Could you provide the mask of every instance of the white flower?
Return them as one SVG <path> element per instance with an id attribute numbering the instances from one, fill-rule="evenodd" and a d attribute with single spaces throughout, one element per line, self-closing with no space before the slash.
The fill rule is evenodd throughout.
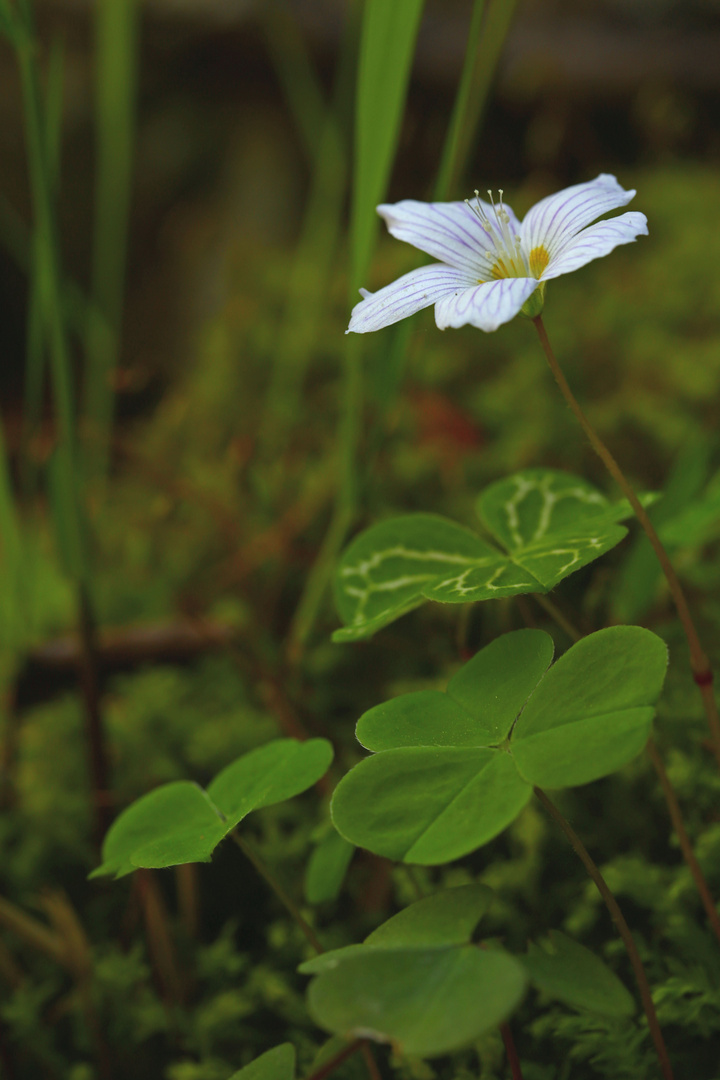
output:
<path id="1" fill-rule="evenodd" d="M 601 174 L 595 180 L 573 186 L 537 202 L 521 223 L 501 198 L 488 204 L 477 196 L 472 202 L 424 203 L 412 200 L 377 207 L 393 236 L 442 261 L 413 270 L 374 294 L 361 289 L 363 299 L 353 309 L 348 332 L 364 333 L 381 329 L 434 304 L 437 327 L 442 329 L 470 324 L 488 332 L 513 318 L 536 291 L 541 301 L 545 281 L 575 270 L 648 232 L 646 216 L 632 211 L 591 225 L 600 216 L 627 204 L 636 192 L 623 190 L 613 175 Z"/>

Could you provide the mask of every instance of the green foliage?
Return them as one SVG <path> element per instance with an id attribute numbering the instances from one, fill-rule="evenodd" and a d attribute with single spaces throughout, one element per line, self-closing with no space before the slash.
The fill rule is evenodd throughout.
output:
<path id="1" fill-rule="evenodd" d="M 368 267 L 378 226 L 375 208 L 383 199 L 397 144 L 416 37 L 424 0 L 406 0 L 402 5 L 388 4 L 381 0 L 367 0 L 364 12 L 359 61 L 355 133 L 356 153 L 352 228 L 352 272 L 353 288 L 359 287 Z"/>
<path id="2" fill-rule="evenodd" d="M 536 945 L 531 943 L 523 962 L 536 986 L 545 993 L 576 1008 L 614 1017 L 630 1016 L 635 1010 L 635 1005 L 631 996 L 614 973 L 591 952 L 559 931 L 552 931 L 548 940 Z"/>
<path id="3" fill-rule="evenodd" d="M 286 1043 L 273 1048 L 242 1069 L 233 1074 L 230 1080 L 293 1080 L 295 1073 L 295 1050 L 290 1044 Z"/>
<path id="4" fill-rule="evenodd" d="M 424 864 L 443 863 L 469 853 L 502 832 L 530 800 L 533 784 L 558 788 L 587 783 L 613 772 L 638 754 L 647 740 L 654 711 L 652 705 L 662 686 L 667 665 L 667 647 L 649 631 L 636 627 L 611 627 L 578 641 L 545 675 L 553 644 L 542 631 L 515 631 L 488 646 L 450 681 L 447 694 L 428 692 L 397 699 L 361 718 L 359 732 L 369 729 L 371 749 L 379 727 L 381 750 L 355 767 L 339 783 L 332 801 L 333 822 L 346 839 L 387 857 Z M 462 705 L 458 700 L 452 684 L 461 686 Z M 484 720 L 485 702 L 490 701 L 488 721 Z M 528 657 L 527 673 L 517 677 Z M 419 721 L 414 727 L 415 705 Z"/>
<path id="5" fill-rule="evenodd" d="M 316 1020 L 328 1030 L 347 1035 L 365 1035 L 382 1042 L 389 1041 L 403 1054 L 432 1057 L 462 1047 L 505 1018 L 519 1001 L 525 988 L 525 975 L 520 965 L 504 951 L 478 949 L 466 942 L 489 904 L 491 892 L 481 885 L 471 885 L 430 896 L 399 913 L 372 933 L 363 945 L 330 952 L 302 965 L 300 970 L 316 976 L 308 990 L 309 1007 Z"/>
<path id="6" fill-rule="evenodd" d="M 393 519 L 371 527 L 354 540 L 342 557 L 335 578 L 336 604 L 346 627 L 332 635 L 337 642 L 365 638 L 428 599 L 449 603 L 466 603 L 533 592 L 546 593 L 566 577 L 617 545 L 627 532 L 615 522 L 630 514 L 626 502 L 612 504 L 590 484 L 561 472 L 533 468 L 491 485 L 479 498 L 478 509 L 483 524 L 499 546 L 500 550 L 461 526 L 434 515 L 418 514 Z"/>
<path id="7" fill-rule="evenodd" d="M 18 444 L 15 401 L 8 403 L 8 449 L 0 447 L 0 640 L 2 912 L 23 913 L 63 947 L 48 955 L 4 921 L 0 938 L 2 1053 L 16 1079 L 102 1077 L 104 1048 L 115 1080 L 286 1080 L 324 1068 L 354 1034 L 375 1036 L 380 1072 L 407 1080 L 504 1080 L 508 1067 L 496 1022 L 509 1015 L 526 1080 L 656 1080 L 657 1066 L 643 1018 L 630 1015 L 630 967 L 593 890 L 529 795 L 533 784 L 563 787 L 558 801 L 594 854 L 632 924 L 678 1076 L 718 1080 L 720 959 L 649 764 L 639 757 L 666 667 L 665 646 L 647 630 L 609 624 L 643 621 L 668 640 L 673 663 L 658 711 L 657 738 L 711 891 L 720 883 L 719 786 L 676 624 L 645 540 L 622 548 L 624 507 L 560 468 L 601 476 L 549 381 L 524 319 L 493 335 L 424 333 L 430 313 L 363 358 L 381 408 L 363 417 L 358 353 L 348 363 L 341 405 L 335 384 L 346 314 L 342 227 L 347 196 L 350 77 L 358 45 L 351 11 L 329 105 L 313 71 L 315 102 L 301 102 L 286 51 L 275 62 L 313 158 L 314 174 L 296 251 L 249 239 L 208 202 L 187 248 L 181 238 L 204 165 L 177 203 L 163 173 L 160 203 L 174 206 L 168 237 L 179 276 L 190 265 L 197 276 L 162 291 L 216 296 L 217 266 L 203 266 L 198 234 L 222 236 L 222 301 L 200 327 L 188 304 L 187 354 L 156 370 L 156 323 L 127 335 L 124 376 L 149 384 L 129 405 L 153 416 L 120 422 L 106 498 L 85 503 L 78 479 L 103 467 L 113 382 L 106 376 L 119 340 L 131 132 L 134 4 L 102 3 L 122 21 L 121 39 L 107 22 L 100 60 L 98 229 L 81 243 L 95 252 L 92 290 L 112 329 L 60 269 L 61 225 L 78 207 L 60 173 L 65 82 L 76 89 L 76 56 L 36 38 L 30 0 L 0 0 L 0 31 L 19 57 L 28 150 L 30 229 L 0 192 L 1 237 L 29 274 L 26 408 Z M 720 384 L 717 271 L 711 237 L 720 225 L 716 170 L 684 162 L 624 174 L 650 218 L 650 239 L 548 287 L 546 318 L 584 407 L 644 486 L 666 489 L 652 515 L 673 556 L 717 665 L 719 499 L 715 401 Z M 417 162 L 418 125 L 401 123 L 422 3 L 363 4 L 349 285 L 363 284 L 393 163 Z M 127 633 L 129 673 L 103 677 L 101 703 L 110 741 L 112 811 L 139 797 L 108 834 L 105 870 L 127 875 L 137 865 L 182 863 L 178 873 L 137 875 L 119 888 L 84 881 L 94 858 L 82 699 L 49 661 L 73 648 L 47 637 L 76 630 L 71 575 L 90 583 L 109 665 Z M 332 651 L 318 593 L 304 632 L 305 654 L 288 656 L 286 632 L 314 557 L 328 579 L 334 545 L 322 541 L 338 477 L 335 420 L 342 411 L 343 509 L 328 538 L 339 546 L 357 502 L 377 521 L 348 548 L 337 588 L 345 642 L 365 638 L 425 601 L 499 600 L 472 611 L 429 607 L 367 645 Z M 474 3 L 465 71 L 439 184 L 460 173 L 515 4 Z M 297 928 L 228 844 L 209 856 L 235 820 L 252 813 L 253 846 L 298 903 L 304 885 L 326 953 L 311 960 Z M 133 639 L 179 620 L 223 630 L 221 652 L 161 665 Z M 325 771 L 331 754 L 326 740 L 268 742 L 303 729 L 332 739 L 342 775 L 332 811 L 352 838 L 399 860 L 425 859 L 411 871 L 360 852 L 326 820 L 328 788 L 289 803 Z M 555 607 L 589 636 L 552 663 L 551 626 L 530 595 L 553 590 Z M 66 338 L 81 327 L 98 357 L 82 418 L 73 407 L 76 376 Z M 510 201 L 522 212 L 557 163 L 545 159 Z M 380 245 L 378 281 L 409 269 L 400 245 Z M 422 155 L 432 146 L 443 98 L 434 85 L 432 108 L 423 103 Z M 271 172 L 289 174 L 288 126 L 283 124 Z M 492 176 L 468 178 L 468 189 L 495 181 L 497 160 L 483 148 L 477 159 Z M 367 1075 L 360 1053 L 336 1067 L 338 1080 Z M 349 725 L 362 712 L 356 735 L 372 756 L 358 765 Z M 432 190 L 432 177 L 413 174 L 411 195 Z M 477 493 L 483 534 L 466 529 Z M 45 889 L 65 889 L 64 922 Z M 155 306 L 151 266 L 137 289 Z M 558 120 L 546 98 L 536 128 Z M 162 106 L 156 155 L 168 153 Z M 458 671 L 455 656 L 485 646 Z M 308 186 L 300 173 L 287 179 L 294 192 Z M 474 945 L 480 918 L 487 948 Z M 420 513 L 394 520 L 399 505 Z"/>
<path id="8" fill-rule="evenodd" d="M 326 772 L 332 758 L 332 749 L 327 740 L 316 739 L 301 743 L 291 739 L 275 741 L 248 753 L 221 771 L 205 790 L 190 781 L 177 781 L 154 790 L 125 810 L 110 828 L 103 844 L 103 864 L 93 872 L 92 877 L 110 874 L 121 877 L 140 867 L 157 868 L 209 860 L 215 848 L 251 811 L 289 799 L 311 786 Z"/>
<path id="9" fill-rule="evenodd" d="M 499 952 L 483 952 L 471 945 L 444 948 L 381 950 L 350 957 L 316 977 L 308 991 L 308 1007 L 319 1024 L 329 1031 L 367 1035 L 379 1041 L 390 1041 L 405 1054 L 434 1057 L 462 1047 L 505 1019 L 521 997 L 525 982 L 524 971 L 510 956 Z"/>
<path id="10" fill-rule="evenodd" d="M 315 847 L 308 862 L 305 880 L 305 897 L 310 904 L 317 904 L 337 899 L 342 887 L 351 860 L 355 851 L 354 846 L 350 844 L 330 825 Z"/>

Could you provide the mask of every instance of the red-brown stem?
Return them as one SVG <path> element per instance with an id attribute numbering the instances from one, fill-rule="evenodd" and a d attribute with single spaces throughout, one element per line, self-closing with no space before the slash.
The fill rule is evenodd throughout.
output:
<path id="1" fill-rule="evenodd" d="M 567 403 L 577 419 L 595 451 L 628 500 L 656 555 L 665 576 L 689 645 L 691 665 L 694 679 L 700 690 L 710 730 L 712 747 L 720 767 L 720 717 L 713 689 L 713 674 L 707 657 L 702 647 L 681 585 L 666 551 L 648 515 L 615 459 L 593 428 L 573 394 L 552 350 L 542 318 L 539 314 L 533 321 L 552 373 Z"/>
<path id="2" fill-rule="evenodd" d="M 252 864 L 256 870 L 278 897 L 315 951 L 319 954 L 325 951 L 321 943 L 313 930 L 304 918 L 295 903 L 273 875 L 269 869 L 239 833 L 236 828 L 229 834 L 233 840 Z"/>
<path id="3" fill-rule="evenodd" d="M 357 1039 L 348 1044 L 321 1067 L 307 1077 L 306 1080 L 324 1080 L 328 1076 L 340 1065 L 353 1054 L 366 1045 L 365 1040 Z"/>
<path id="4" fill-rule="evenodd" d="M 505 1048 L 508 1063 L 510 1067 L 512 1080 L 523 1080 L 523 1076 L 519 1059 L 509 1024 L 506 1022 L 500 1025 L 500 1030 Z"/>
<path id="5" fill-rule="evenodd" d="M 370 1080 L 381 1080 L 381 1076 L 371 1047 L 367 1040 L 363 1040 L 361 1050 Z"/>
<path id="6" fill-rule="evenodd" d="M 665 1080 L 675 1080 L 663 1037 L 657 1018 L 647 977 L 638 951 L 627 923 L 615 898 L 595 863 L 577 834 L 570 824 L 541 788 L 534 787 L 534 793 L 564 833 L 601 895 L 626 948 L 635 976 L 641 1000 L 661 1068 L 662 1074 Z"/>
<path id="7" fill-rule="evenodd" d="M 684 858 L 693 878 L 710 923 L 716 936 L 720 942 L 720 918 L 706 881 L 699 865 L 686 830 L 676 794 L 666 771 L 660 754 L 652 738 L 647 742 L 647 751 L 658 776 L 668 809 Z"/>
<path id="8" fill-rule="evenodd" d="M 323 946 L 314 932 L 302 915 L 297 906 L 264 863 L 239 833 L 237 829 L 231 831 L 230 836 L 281 901 L 308 941 L 319 955 L 325 951 Z M 370 1080 L 380 1080 L 379 1074 L 371 1048 L 365 1039 L 352 1042 L 307 1080 L 322 1080 L 347 1058 L 358 1049 L 362 1049 Z"/>

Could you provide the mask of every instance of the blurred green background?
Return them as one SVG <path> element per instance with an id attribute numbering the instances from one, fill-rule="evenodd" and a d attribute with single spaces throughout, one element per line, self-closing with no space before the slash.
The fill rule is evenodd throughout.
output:
<path id="1" fill-rule="evenodd" d="M 546 615 L 508 601 L 472 610 L 457 631 L 457 613 L 426 607 L 364 646 L 331 646 L 335 618 L 328 586 L 336 554 L 356 528 L 405 509 L 440 512 L 472 526 L 476 492 L 507 472 L 533 465 L 567 468 L 608 489 L 603 473 L 557 393 L 526 319 L 487 335 L 468 327 L 439 334 L 430 311 L 363 340 L 345 338 L 352 289 L 384 285 L 421 262 L 422 255 L 375 230 L 369 176 L 376 169 L 382 201 L 463 197 L 500 186 L 519 215 L 549 192 L 608 171 L 638 193 L 631 207 L 648 214 L 650 236 L 548 287 L 545 322 L 577 396 L 637 486 L 670 492 L 658 509 L 716 660 L 720 601 L 717 572 L 720 354 L 720 2 L 714 0 L 393 0 L 399 23 L 384 41 L 386 61 L 357 89 L 358 50 L 366 4 L 331 0 L 2 0 L 0 7 L 0 643 L 0 839 L 0 1073 L 9 1077 L 166 1077 L 170 1080 L 220 1080 L 284 1037 L 298 1044 L 305 1067 L 321 1040 L 303 1011 L 297 933 L 231 851 L 193 872 L 146 876 L 111 887 L 87 884 L 101 832 L 116 811 L 159 782 L 186 777 L 204 782 L 233 757 L 279 734 L 330 736 L 343 769 L 357 759 L 352 730 L 359 713 L 390 693 L 441 682 L 464 649 Z M 573 929 L 592 935 L 596 908 L 547 841 L 545 824 L 529 812 L 515 831 L 438 881 L 481 874 L 502 894 L 498 923 L 517 939 L 564 916 L 542 881 L 567 872 Z M 614 621 L 640 621 L 677 641 L 666 599 L 643 545 L 632 540 L 558 589 L 558 600 L 587 631 Z M 597 783 L 574 807 L 602 854 L 656 859 L 651 872 L 682 894 L 664 824 L 655 819 L 644 765 L 627 777 Z M 407 886 L 383 861 L 360 855 L 339 901 L 316 909 L 330 945 L 356 939 L 406 896 Z M 303 865 L 328 822 L 324 802 L 307 797 L 257 816 L 255 842 L 301 896 Z M 700 723 L 685 673 L 672 674 L 665 723 L 679 741 L 672 767 L 705 826 L 717 788 L 680 722 Z M 539 1028 L 527 1043 L 539 1080 L 564 1077 Z M 387 73 L 399 110 L 383 163 L 378 146 L 390 105 L 372 94 Z M 656 892 L 635 902 L 649 925 L 666 918 Z M 650 801 L 631 829 L 623 807 L 640 789 Z M 599 822 L 593 792 L 612 793 L 617 808 Z M 613 1055 L 583 1076 L 625 1076 Z M 574 1030 L 571 1037 L 598 1049 L 606 1034 Z M 638 866 L 625 862 L 617 872 L 632 893 Z M 363 100 L 370 150 L 353 126 Z M 716 821 L 704 841 L 720 864 Z M 37 928 L 65 944 L 61 961 Z M 496 1074 L 490 1041 L 482 1076 Z M 689 528 L 679 515 L 700 498 Z M 644 1076 L 641 1054 L 626 1075 Z M 409 66 L 405 101 L 402 41 Z"/>

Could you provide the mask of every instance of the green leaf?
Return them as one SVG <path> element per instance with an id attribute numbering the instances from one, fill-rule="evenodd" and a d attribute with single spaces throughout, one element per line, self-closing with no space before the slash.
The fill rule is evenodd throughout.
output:
<path id="1" fill-rule="evenodd" d="M 589 950 L 558 931 L 550 931 L 549 939 L 538 945 L 531 943 L 527 955 L 521 958 L 535 986 L 545 993 L 579 1010 L 586 1010 L 614 1017 L 624 1017 L 632 1015 L 636 1009 L 633 998 L 623 984 L 604 962 Z"/>
<path id="2" fill-rule="evenodd" d="M 392 859 L 433 865 L 464 856 L 500 833 L 526 805 L 533 785 L 555 788 L 587 783 L 619 768 L 643 750 L 667 667 L 667 648 L 661 638 L 640 627 L 610 627 L 579 641 L 548 671 L 553 641 L 541 631 L 517 631 L 503 636 L 481 651 L 451 679 L 446 694 L 432 690 L 404 695 L 368 711 L 358 722 L 358 739 L 377 753 L 361 762 L 342 779 L 333 796 L 330 813 L 337 830 L 351 842 Z"/>
<path id="3" fill-rule="evenodd" d="M 446 693 L 431 690 L 404 694 L 372 708 L 361 716 L 356 726 L 356 737 L 363 746 L 375 752 L 409 746 L 450 746 L 457 747 L 482 745 L 482 733 L 476 720 Z"/>
<path id="4" fill-rule="evenodd" d="M 353 191 L 351 233 L 352 271 L 353 290 L 360 286 L 367 271 L 378 226 L 375 208 L 383 200 L 397 146 L 416 38 L 424 0 L 405 0 L 401 4 L 389 3 L 385 0 L 365 0 L 358 69 L 357 102 L 355 141 L 355 171 Z"/>
<path id="5" fill-rule="evenodd" d="M 481 919 L 488 909 L 493 898 L 493 891 L 482 884 L 475 883 L 439 891 L 411 904 L 386 921 L 365 939 L 365 945 L 384 948 L 437 947 L 464 944 L 468 942 Z"/>
<path id="6" fill-rule="evenodd" d="M 581 785 L 608 775 L 629 762 L 643 750 L 650 733 L 655 709 L 647 707 L 620 711 L 587 719 L 580 719 L 563 727 L 512 741 L 512 755 L 520 774 L 531 784 L 552 789 Z"/>
<path id="7" fill-rule="evenodd" d="M 102 850 L 103 863 L 90 876 L 94 877 L 109 874 L 121 877 L 139 867 L 158 868 L 198 861 L 208 861 L 218 843 L 251 811 L 285 800 L 307 789 L 325 773 L 332 758 L 332 747 L 325 739 L 314 739 L 303 742 L 288 739 L 274 741 L 248 753 L 222 771 L 206 790 L 189 781 L 179 781 L 161 786 L 138 800 L 120 814 L 107 833 Z"/>
<path id="8" fill-rule="evenodd" d="M 458 590 L 456 600 L 465 600 L 464 583 L 467 576 L 474 573 L 475 580 L 479 574 L 492 584 L 505 567 L 506 560 L 501 554 L 469 530 L 437 515 L 417 514 L 384 521 L 362 533 L 352 542 L 341 559 L 336 578 L 336 602 L 341 617 L 349 626 L 333 635 L 333 640 L 353 640 L 367 636 L 423 602 L 432 588 L 448 590 L 454 581 Z M 522 589 L 527 592 L 533 584 L 527 576 Z"/>
<path id="9" fill-rule="evenodd" d="M 612 504 L 594 487 L 581 479 L 557 470 L 529 469 L 489 486 L 478 499 L 478 512 L 485 526 L 512 556 L 514 562 L 532 574 L 547 590 L 553 587 L 566 576 L 590 562 L 620 542 L 628 531 L 614 522 L 632 513 L 626 501 Z"/>
<path id="10" fill-rule="evenodd" d="M 453 676 L 447 687 L 447 695 L 464 706 L 473 717 L 491 742 L 498 742 L 506 737 L 518 714 L 545 674 L 553 659 L 554 645 L 551 636 L 540 630 L 524 629 L 502 635 L 482 649 Z"/>
<path id="11" fill-rule="evenodd" d="M 434 1056 L 453 1051 L 475 1040 L 485 1031 L 505 1020 L 521 999 L 525 986 L 525 972 L 514 958 L 501 951 L 484 951 L 471 944 L 447 948 L 372 950 L 350 956 L 315 978 L 309 987 L 308 1002 L 310 1013 L 322 1028 L 347 1037 L 364 1037 L 391 1043 L 401 1053 L 419 1056 Z"/>
<path id="12" fill-rule="evenodd" d="M 570 648 L 551 668 L 531 697 L 516 725 L 513 737 L 517 738 L 564 725 L 577 719 L 648 705 L 659 696 L 667 669 L 668 651 L 664 642 L 649 630 L 635 626 L 613 626 L 587 636 Z"/>
<path id="13" fill-rule="evenodd" d="M 358 721 L 356 735 L 362 745 L 374 752 L 406 746 L 487 746 L 496 744 L 506 737 L 518 713 L 551 662 L 554 646 L 551 636 L 539 630 L 520 630 L 503 635 L 478 652 L 449 682 L 447 692 L 423 691 L 401 695 L 366 712 Z"/>
<path id="14" fill-rule="evenodd" d="M 142 797 L 120 814 L 107 833 L 102 849 L 103 864 L 92 872 L 91 877 L 113 874 L 118 878 L 132 872 L 138 867 L 161 866 L 208 860 L 213 849 L 225 835 L 226 829 L 218 810 L 209 800 L 202 788 L 190 781 L 178 781 L 161 786 Z"/>
<path id="15" fill-rule="evenodd" d="M 362 945 L 355 944 L 328 951 L 302 963 L 297 969 L 304 974 L 316 974 L 334 967 L 350 956 L 365 954 L 370 950 L 383 950 L 453 946 L 466 944 L 492 900 L 492 890 L 481 884 L 470 884 L 441 891 L 412 904 L 385 922 L 368 936 Z"/>
<path id="16" fill-rule="evenodd" d="M 273 741 L 244 755 L 221 771 L 208 786 L 208 795 L 227 819 L 228 831 L 251 811 L 286 800 L 308 789 L 326 772 L 332 759 L 332 747 L 326 739 L 312 739 L 300 742 L 291 738 Z"/>
<path id="17" fill-rule="evenodd" d="M 335 900 L 339 894 L 348 868 L 356 848 L 343 838 L 331 825 L 327 832 L 314 849 L 307 866 L 305 881 L 305 896 L 309 904 L 318 904 Z"/>
<path id="18" fill-rule="evenodd" d="M 489 531 L 510 551 L 524 549 L 543 540 L 549 535 L 560 535 L 576 530 L 580 524 L 605 520 L 614 522 L 632 514 L 626 500 L 613 504 L 593 486 L 582 479 L 558 470 L 536 468 L 526 470 L 491 484 L 478 498 L 478 513 Z"/>
<path id="19" fill-rule="evenodd" d="M 519 775 L 509 754 L 483 748 L 410 747 L 382 752 L 361 762 L 343 778 L 335 791 L 331 805 L 332 819 L 339 832 L 351 842 L 392 859 L 430 865 L 447 862 L 467 854 L 499 834 L 517 815 L 531 797 L 531 788 Z"/>
<path id="20" fill-rule="evenodd" d="M 651 632 L 640 627 L 620 626 L 602 630 L 583 639 L 575 645 L 553 666 L 534 692 L 517 721 L 511 737 L 511 752 L 521 774 L 530 784 L 555 788 L 585 783 L 606 775 L 628 762 L 643 748 L 648 736 L 654 711 L 651 706 L 660 692 L 667 668 L 667 648 L 663 641 Z"/>
<path id="21" fill-rule="evenodd" d="M 345 627 L 333 634 L 334 641 L 350 641 L 367 637 L 428 599 L 448 603 L 466 603 L 532 592 L 545 593 L 566 577 L 614 547 L 627 533 L 616 521 L 630 512 L 625 501 L 613 505 L 598 491 L 581 480 L 556 470 L 527 470 L 490 486 L 479 499 L 479 511 L 486 526 L 504 550 L 499 549 L 465 528 L 437 515 L 414 514 L 377 524 L 355 538 L 341 558 L 335 581 L 336 604 Z"/>
<path id="22" fill-rule="evenodd" d="M 233 1074 L 230 1080 L 294 1080 L 295 1072 L 295 1048 L 289 1043 L 283 1043 L 266 1052 L 246 1066 Z"/>

